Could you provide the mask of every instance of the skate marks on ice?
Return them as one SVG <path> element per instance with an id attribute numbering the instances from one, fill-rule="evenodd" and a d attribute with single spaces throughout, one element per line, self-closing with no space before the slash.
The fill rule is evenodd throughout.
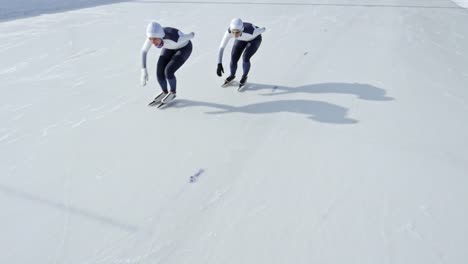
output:
<path id="1" fill-rule="evenodd" d="M 195 189 L 193 184 L 198 180 L 201 175 L 206 173 L 206 169 L 200 167 L 190 177 L 187 183 L 183 179 L 173 188 L 169 195 L 164 197 L 165 201 L 153 207 L 149 207 L 150 212 L 137 232 L 125 234 L 97 250 L 97 253 L 90 257 L 85 263 L 166 263 L 165 259 L 170 258 L 184 243 L 177 239 L 177 234 L 182 230 L 187 228 L 190 229 L 192 218 L 185 218 L 178 221 L 173 220 L 175 210 L 182 210 L 190 215 L 198 213 L 215 204 L 221 200 L 223 196 L 230 189 L 224 190 L 214 190 L 203 195 Z M 204 199 L 200 206 L 193 206 L 199 203 L 192 203 L 192 201 L 199 201 L 203 196 Z M 162 242 L 161 237 L 170 237 L 171 239 Z M 138 249 L 135 249 L 135 245 L 138 245 Z M 129 256 L 128 250 L 132 250 Z"/>
<path id="2" fill-rule="evenodd" d="M 153 213 L 142 223 L 138 223 L 137 225 L 120 220 L 113 217 L 106 216 L 98 212 L 83 208 L 78 207 L 70 203 L 68 199 L 64 201 L 57 201 L 38 194 L 22 190 L 0 183 L 0 195 L 5 195 L 48 209 L 65 212 L 67 220 L 64 225 L 64 237 L 60 243 L 59 248 L 64 247 L 69 223 L 69 219 L 71 215 L 105 226 L 111 227 L 121 231 L 118 235 L 114 236 L 104 245 L 98 245 L 93 255 L 86 257 L 85 263 L 122 263 L 126 260 L 132 260 L 127 263 L 139 263 L 139 261 L 151 260 L 162 254 L 171 254 L 166 252 L 173 252 L 172 248 L 179 243 L 176 241 L 169 241 L 166 243 L 159 243 L 158 240 L 161 234 L 172 233 L 182 228 L 187 222 L 171 224 L 160 229 L 159 221 L 167 222 L 173 215 L 173 204 L 187 204 L 186 201 L 191 200 L 195 192 L 190 192 L 191 187 L 199 180 L 200 176 L 206 173 L 206 169 L 200 168 L 193 173 L 185 183 L 181 182 L 171 195 L 168 196 L 168 202 L 159 207 L 152 208 Z M 124 255 L 123 252 L 135 244 L 141 245 L 140 254 Z M 209 206 L 219 200 L 213 199 L 204 202 L 205 206 Z M 195 208 L 194 206 L 193 211 L 199 211 L 205 209 L 205 207 Z M 219 194 L 216 198 L 220 199 Z M 214 194 L 218 194 L 217 190 Z"/>
<path id="3" fill-rule="evenodd" d="M 13 188 L 4 184 L 0 184 L 0 193 L 13 197 L 22 199 L 40 205 L 45 206 L 69 213 L 88 219 L 93 220 L 98 223 L 114 227 L 129 233 L 133 233 L 138 231 L 139 227 L 134 225 L 117 220 L 82 208 L 76 207 L 67 203 L 56 201 L 31 193 Z"/>

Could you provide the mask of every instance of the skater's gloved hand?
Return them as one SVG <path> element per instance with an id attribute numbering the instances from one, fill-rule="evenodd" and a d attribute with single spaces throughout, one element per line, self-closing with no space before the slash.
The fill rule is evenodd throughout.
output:
<path id="1" fill-rule="evenodd" d="M 141 85 L 144 86 L 145 86 L 149 78 L 148 75 L 146 67 L 145 69 L 144 67 L 141 71 Z"/>
<path id="2" fill-rule="evenodd" d="M 221 63 L 218 63 L 217 68 L 217 74 L 218 76 L 222 76 L 222 73 L 224 73 L 224 71 L 223 67 Z"/>

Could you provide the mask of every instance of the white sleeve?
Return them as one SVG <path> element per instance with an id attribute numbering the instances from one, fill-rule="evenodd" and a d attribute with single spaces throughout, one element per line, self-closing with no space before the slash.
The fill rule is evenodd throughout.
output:
<path id="1" fill-rule="evenodd" d="M 194 32 L 193 32 L 186 34 L 182 33 L 184 32 L 178 31 L 179 36 L 178 43 L 188 42 L 190 40 L 194 38 L 195 34 Z"/>
<path id="2" fill-rule="evenodd" d="M 255 37 L 265 32 L 266 28 L 264 27 L 260 27 L 262 28 L 255 28 L 253 34 L 252 33 L 253 37 Z"/>
<path id="3" fill-rule="evenodd" d="M 232 35 L 227 31 L 226 31 L 221 42 L 219 49 L 218 59 L 218 63 L 222 63 L 222 60 L 224 49 L 227 45 L 227 44 L 232 37 Z"/>
<path id="4" fill-rule="evenodd" d="M 149 50 L 151 47 L 151 43 L 148 38 L 143 45 L 141 50 L 142 64 L 142 68 L 146 69 L 147 54 Z"/>

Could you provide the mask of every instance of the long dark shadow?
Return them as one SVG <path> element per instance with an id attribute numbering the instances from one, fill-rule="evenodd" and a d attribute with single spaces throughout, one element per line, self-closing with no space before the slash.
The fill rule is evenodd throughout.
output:
<path id="1" fill-rule="evenodd" d="M 464 9 L 454 4 L 450 6 L 438 5 L 403 5 L 381 4 L 356 4 L 334 3 L 308 3 L 270 2 L 231 2 L 209 1 L 160 1 L 156 0 L 144 1 L 135 0 L 134 2 L 141 3 L 147 3 L 170 4 L 205 4 L 228 5 L 266 5 L 275 6 L 273 5 L 282 6 L 325 6 L 348 7 L 368 7 L 391 8 L 417 8 L 440 9 Z"/>
<path id="2" fill-rule="evenodd" d="M 306 115 L 308 119 L 315 121 L 324 123 L 343 124 L 353 124 L 358 122 L 357 120 L 347 117 L 348 109 L 337 105 L 326 102 L 310 100 L 281 100 L 257 103 L 240 106 L 234 106 L 223 104 L 207 102 L 196 101 L 184 99 L 179 99 L 174 103 L 173 107 L 177 108 L 194 107 L 207 107 L 214 108 L 216 110 L 205 112 L 207 114 L 226 114 L 233 113 L 256 114 L 270 114 L 284 112 L 300 114 Z"/>
<path id="3" fill-rule="evenodd" d="M 344 124 L 353 124 L 359 121 L 348 117 L 348 109 L 338 105 L 322 101 L 310 100 L 285 99 L 256 103 L 240 106 L 235 106 L 218 103 L 195 101 L 184 99 L 179 99 L 174 103 L 173 107 L 178 108 L 203 106 L 216 109 L 205 113 L 208 114 L 223 114 L 234 113 L 257 114 L 267 114 L 285 112 L 306 115 L 308 119 L 323 123 Z M 383 102 L 395 100 L 394 98 L 387 96 L 386 90 L 368 84 L 356 83 L 334 83 L 321 83 L 305 85 L 297 87 L 291 87 L 269 84 L 247 83 L 244 92 L 261 91 L 265 91 L 264 96 L 279 97 L 282 95 L 298 93 L 321 94 L 340 94 L 353 95 L 362 100 L 379 101 Z"/>
<path id="4" fill-rule="evenodd" d="M 92 220 L 130 232 L 134 232 L 138 231 L 138 227 L 125 223 L 123 223 L 108 217 L 100 215 L 96 213 L 72 206 L 69 206 L 62 203 L 51 200 L 32 194 L 28 193 L 24 191 L 18 190 L 2 184 L 0 184 L 0 192 L 10 196 L 22 199 L 42 205 L 43 205 L 63 211 L 64 211 Z"/>
<path id="5" fill-rule="evenodd" d="M 296 87 L 281 86 L 272 84 L 267 84 L 249 83 L 245 90 L 246 92 L 250 91 L 263 90 L 267 93 L 262 94 L 268 96 L 275 96 L 287 94 L 301 93 L 316 94 L 344 94 L 353 95 L 363 100 L 380 101 L 392 101 L 394 98 L 387 96 L 385 90 L 368 84 L 354 83 L 324 83 L 312 84 Z"/>

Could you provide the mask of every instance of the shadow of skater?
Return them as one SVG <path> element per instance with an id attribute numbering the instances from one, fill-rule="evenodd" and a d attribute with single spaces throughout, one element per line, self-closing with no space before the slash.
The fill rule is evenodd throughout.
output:
<path id="1" fill-rule="evenodd" d="M 339 124 L 353 124 L 359 121 L 347 117 L 348 109 L 337 105 L 325 102 L 309 100 L 282 100 L 250 104 L 243 106 L 231 106 L 223 104 L 204 102 L 200 102 L 184 99 L 180 99 L 173 107 L 178 108 L 200 106 L 215 108 L 220 109 L 216 111 L 205 112 L 209 114 L 246 113 L 247 114 L 265 114 L 285 112 L 301 114 L 307 115 L 309 119 L 319 122 Z"/>
<path id="2" fill-rule="evenodd" d="M 327 83 L 313 84 L 296 87 L 292 87 L 273 85 L 249 83 L 246 88 L 245 91 L 260 90 L 267 90 L 271 91 L 262 95 L 271 96 L 298 93 L 321 94 L 331 93 L 332 94 L 347 94 L 354 95 L 363 100 L 382 101 L 389 101 L 394 100 L 394 98 L 386 96 L 386 90 L 367 84 L 353 83 Z"/>

